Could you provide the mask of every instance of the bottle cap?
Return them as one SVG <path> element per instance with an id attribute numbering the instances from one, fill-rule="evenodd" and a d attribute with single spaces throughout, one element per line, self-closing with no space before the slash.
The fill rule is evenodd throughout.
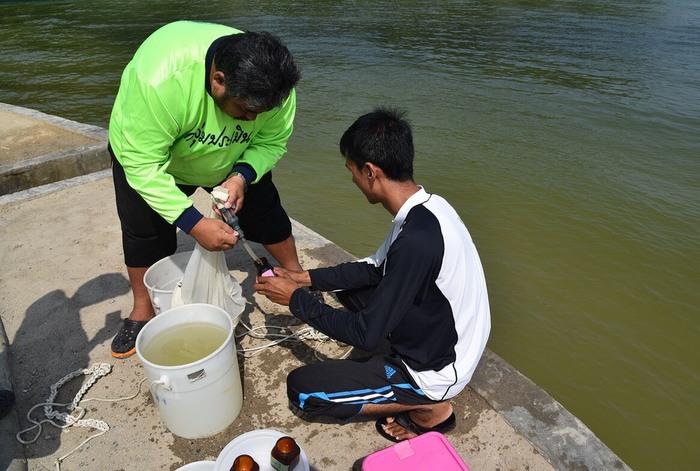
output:
<path id="1" fill-rule="evenodd" d="M 231 468 L 231 471 L 254 471 L 260 468 L 251 456 L 244 454 L 245 455 L 240 455 L 235 459 Z"/>
<path id="2" fill-rule="evenodd" d="M 294 439 L 288 436 L 278 439 L 275 446 L 282 454 L 287 455 L 291 454 L 298 453 L 300 449 Z"/>

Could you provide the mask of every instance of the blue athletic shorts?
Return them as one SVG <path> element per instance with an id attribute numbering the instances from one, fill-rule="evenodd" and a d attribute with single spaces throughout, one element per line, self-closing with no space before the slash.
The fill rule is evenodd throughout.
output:
<path id="1" fill-rule="evenodd" d="M 328 416 L 343 419 L 348 419 L 358 414 L 364 404 L 403 404 L 407 405 L 432 404 L 439 402 L 430 399 L 416 384 L 399 359 L 390 355 L 377 355 L 361 360 L 328 360 L 294 369 L 287 377 L 287 394 L 293 408 L 303 417 Z"/>

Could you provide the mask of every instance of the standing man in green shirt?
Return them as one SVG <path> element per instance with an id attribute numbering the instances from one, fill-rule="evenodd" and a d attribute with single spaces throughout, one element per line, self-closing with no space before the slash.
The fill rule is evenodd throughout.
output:
<path id="1" fill-rule="evenodd" d="M 147 38 L 124 70 L 109 124 L 109 140 L 117 208 L 121 223 L 124 255 L 134 300 L 133 309 L 112 342 L 112 356 L 124 359 L 134 353 L 136 335 L 154 314 L 143 279 L 148 266 L 176 251 L 176 227 L 187 233 L 207 250 L 227 250 L 237 242 L 238 234 L 222 221 L 205 217 L 194 208 L 188 196 L 199 186 L 208 189 L 220 184 L 229 190 L 227 207 L 234 207 L 247 238 L 261 243 L 285 269 L 300 270 L 290 222 L 271 178 L 271 170 L 286 151 L 286 144 L 292 132 L 296 101 L 294 87 L 301 76 L 288 49 L 276 38 L 268 33 L 242 32 L 224 25 L 179 21 L 163 26 Z"/>

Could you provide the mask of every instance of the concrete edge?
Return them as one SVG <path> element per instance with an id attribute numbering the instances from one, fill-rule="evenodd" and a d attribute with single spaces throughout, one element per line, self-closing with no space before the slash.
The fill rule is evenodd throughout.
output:
<path id="1" fill-rule="evenodd" d="M 357 258 L 352 254 L 336 244 L 297 220 L 290 217 L 293 228 L 293 232 L 295 239 L 302 240 L 309 243 L 306 246 L 310 248 L 316 249 L 332 247 L 337 257 L 349 260 L 356 260 Z"/>
<path id="2" fill-rule="evenodd" d="M 92 145 L 76 147 L 63 151 L 47 154 L 13 164 L 0 166 L 0 194 L 10 194 L 53 182 L 56 182 L 108 168 L 110 164 L 110 159 L 107 149 L 107 142 L 104 140 Z"/>
<path id="3" fill-rule="evenodd" d="M 59 160 L 77 153 L 81 154 L 99 150 L 107 152 L 106 149 L 106 141 L 101 141 L 97 143 L 89 145 L 85 145 L 73 148 L 42 155 L 32 158 L 10 164 L 0 164 L 0 174 L 2 173 L 16 171 L 20 170 L 25 167 L 33 167 L 56 160 Z"/>
<path id="4" fill-rule="evenodd" d="M 0 447 L 0 468 L 10 471 L 27 471 L 27 462 L 24 447 L 16 439 L 16 435 L 20 429 L 19 415 L 15 404 L 11 409 L 0 421 L 0 442 L 3 444 Z M 10 346 L 2 320 L 0 317 L 0 389 L 14 391 L 10 366 Z"/>
<path id="5" fill-rule="evenodd" d="M 470 387 L 481 396 L 542 454 L 556 469 L 577 470 L 632 470 L 629 466 L 625 463 L 611 450 L 582 422 L 545 391 L 495 353 L 487 349 L 484 354 L 470 383 Z"/>
<path id="6" fill-rule="evenodd" d="M 31 109 L 0 102 L 0 111 L 26 116 L 38 121 L 78 134 L 85 136 L 96 142 L 42 155 L 10 164 L 0 165 L 0 195 L 9 194 L 25 190 L 33 187 L 63 180 L 108 168 L 110 164 L 110 159 L 107 149 L 108 131 L 100 127 L 81 123 Z"/>
<path id="7" fill-rule="evenodd" d="M 57 126 L 69 129 L 69 130 L 92 138 L 107 139 L 108 133 L 106 129 L 96 126 L 82 123 L 57 116 L 48 114 L 32 109 L 0 102 L 0 110 L 6 111 L 23 115 Z"/>
<path id="8" fill-rule="evenodd" d="M 0 206 L 19 202 L 26 201 L 44 196 L 48 194 L 68 188 L 104 178 L 111 177 L 111 169 L 107 169 L 51 183 L 4 195 L 0 195 Z"/>

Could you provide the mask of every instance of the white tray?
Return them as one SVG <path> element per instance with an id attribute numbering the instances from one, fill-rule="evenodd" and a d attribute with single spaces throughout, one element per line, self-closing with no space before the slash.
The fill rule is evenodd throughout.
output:
<path id="1" fill-rule="evenodd" d="M 214 471 L 216 464 L 214 461 L 198 461 L 186 465 L 177 469 L 176 471 Z"/>
<path id="2" fill-rule="evenodd" d="M 286 434 L 270 429 L 263 429 L 245 433 L 237 437 L 226 446 L 219 455 L 216 461 L 216 465 L 212 471 L 229 471 L 236 457 L 242 454 L 249 454 L 258 464 L 261 471 L 274 471 L 270 463 L 270 453 L 277 440 Z M 292 469 L 292 471 L 309 471 L 309 466 L 307 457 L 303 449 L 301 449 L 299 462 Z"/>

